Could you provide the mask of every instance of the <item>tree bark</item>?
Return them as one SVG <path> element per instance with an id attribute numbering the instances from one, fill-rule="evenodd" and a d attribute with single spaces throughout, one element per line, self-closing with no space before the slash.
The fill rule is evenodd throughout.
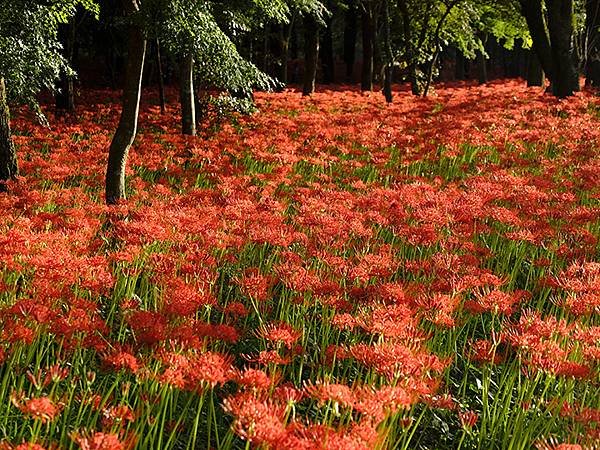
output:
<path id="1" fill-rule="evenodd" d="M 128 27 L 127 58 L 125 73 L 125 84 L 122 102 L 123 106 L 119 123 L 110 145 L 105 184 L 105 197 L 107 205 L 114 204 L 125 198 L 125 172 L 128 154 L 130 148 L 136 136 L 138 119 L 142 77 L 146 48 L 146 41 L 142 30 L 135 23 L 130 23 Z M 138 10 L 137 2 L 133 0 L 129 1 L 125 0 L 124 5 L 125 11 L 130 15 Z"/>
<path id="2" fill-rule="evenodd" d="M 465 58 L 460 50 L 456 49 L 455 64 L 455 79 L 460 81 L 464 81 L 466 77 L 465 68 Z"/>
<path id="3" fill-rule="evenodd" d="M 597 89 L 600 88 L 600 4 L 600 0 L 587 0 L 586 3 L 586 75 L 586 85 Z"/>
<path id="4" fill-rule="evenodd" d="M 66 70 L 61 70 L 60 77 L 58 83 L 59 90 L 55 95 L 55 107 L 57 115 L 71 114 L 75 112 L 74 89 L 74 80 L 72 75 L 68 74 Z M 58 37 L 63 47 L 62 54 L 69 64 L 73 64 L 75 34 L 75 19 L 73 16 L 68 23 L 59 25 L 58 30 Z"/>
<path id="5" fill-rule="evenodd" d="M 567 97 L 580 90 L 578 74 L 573 61 L 573 55 L 571 49 L 573 30 L 573 0 L 546 0 L 546 4 L 548 12 L 548 27 L 555 72 L 553 73 L 554 77 L 551 81 L 553 94 L 560 98 Z"/>
<path id="6" fill-rule="evenodd" d="M 344 61 L 346 65 L 346 78 L 348 82 L 353 82 L 353 77 L 354 69 L 357 38 L 357 10 L 355 5 L 350 4 L 345 15 L 345 22 L 343 39 L 344 43 Z"/>
<path id="7" fill-rule="evenodd" d="M 383 92 L 387 103 L 393 103 L 392 85 L 393 63 L 393 54 L 391 46 L 391 34 L 390 25 L 389 4 L 389 0 L 384 0 L 383 9 L 384 16 L 383 18 L 384 22 L 383 26 L 384 40 L 385 54 L 386 60 L 384 70 L 384 83 Z"/>
<path id="8" fill-rule="evenodd" d="M 334 52 L 333 39 L 333 18 L 331 15 L 326 22 L 326 27 L 323 33 L 322 44 L 321 59 L 323 74 L 323 83 L 330 84 L 335 82 Z M 331 9 L 331 4 L 328 4 L 329 8 Z"/>
<path id="9" fill-rule="evenodd" d="M 312 17 L 307 15 L 304 19 L 305 43 L 304 79 L 303 82 L 303 96 L 311 95 L 315 90 L 317 68 L 319 49 L 319 27 L 317 21 Z"/>
<path id="10" fill-rule="evenodd" d="M 542 6 L 542 0 L 521 0 L 521 9 L 527 23 L 533 43 L 533 49 L 537 55 L 543 70 L 551 81 L 552 93 L 558 97 L 567 97 L 579 90 L 579 81 L 571 50 L 571 44 L 573 33 L 573 0 L 546 0 L 547 21 Z"/>
<path id="11" fill-rule="evenodd" d="M 362 18 L 362 32 L 363 54 L 361 82 L 361 91 L 372 91 L 373 87 L 374 46 L 374 39 L 375 29 L 374 13 L 370 5 L 363 5 Z"/>
<path id="12" fill-rule="evenodd" d="M 485 56 L 482 52 L 477 53 L 478 71 L 478 82 L 480 85 L 485 84 L 488 82 L 487 68 L 487 62 Z"/>
<path id="13" fill-rule="evenodd" d="M 157 69 L 159 89 L 159 98 L 160 108 L 161 114 L 164 114 L 166 109 L 166 101 L 164 85 L 164 77 L 162 67 L 162 62 L 160 48 L 160 42 L 158 38 L 155 41 L 155 58 Z"/>
<path id="14" fill-rule="evenodd" d="M 0 192 L 6 190 L 5 182 L 15 178 L 18 174 L 18 167 L 15 147 L 12 138 L 10 123 L 10 112 L 7 101 L 6 87 L 4 78 L 0 78 Z"/>
<path id="15" fill-rule="evenodd" d="M 532 50 L 529 53 L 527 75 L 527 83 L 528 87 L 541 87 L 545 85 L 545 75 L 541 65 L 537 56 Z"/>
<path id="16" fill-rule="evenodd" d="M 195 105 L 194 98 L 194 88 L 193 75 L 194 61 L 193 54 L 191 53 L 184 56 L 180 71 L 180 92 L 181 114 L 182 134 L 187 135 L 196 135 Z"/>

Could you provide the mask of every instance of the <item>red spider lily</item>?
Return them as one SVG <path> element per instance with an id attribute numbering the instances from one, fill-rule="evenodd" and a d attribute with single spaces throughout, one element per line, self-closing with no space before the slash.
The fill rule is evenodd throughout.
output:
<path id="1" fill-rule="evenodd" d="M 11 402 L 24 414 L 32 418 L 41 420 L 42 423 L 51 422 L 61 411 L 64 405 L 55 403 L 48 397 L 44 396 L 35 398 L 25 399 L 22 394 L 20 395 L 15 393 L 11 394 Z"/>
<path id="2" fill-rule="evenodd" d="M 477 422 L 479 418 L 478 414 L 474 411 L 469 410 L 465 411 L 459 412 L 459 420 L 462 427 L 467 430 L 471 430 Z"/>
<path id="3" fill-rule="evenodd" d="M 289 324 L 283 323 L 277 324 L 270 324 L 263 326 L 261 330 L 259 330 L 257 334 L 262 338 L 270 342 L 277 344 L 282 344 L 289 349 L 302 337 L 302 332 L 294 329 Z"/>

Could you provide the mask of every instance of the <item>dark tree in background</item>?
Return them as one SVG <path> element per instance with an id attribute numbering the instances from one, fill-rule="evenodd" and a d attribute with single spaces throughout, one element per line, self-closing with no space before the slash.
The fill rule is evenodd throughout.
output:
<path id="1" fill-rule="evenodd" d="M 537 55 L 544 71 L 550 80 L 553 94 L 559 97 L 567 97 L 579 90 L 579 81 L 572 53 L 573 23 L 573 0 L 546 0 L 545 4 L 547 13 L 544 9 L 542 0 L 521 0 L 521 8 L 528 25 L 533 42 L 533 48 Z"/>
<path id="2" fill-rule="evenodd" d="M 18 169 L 16 153 L 14 144 L 12 140 L 10 124 L 10 116 L 6 92 L 6 87 L 4 78 L 0 77 L 0 192 L 6 188 L 4 182 L 12 179 L 18 175 Z"/>
<path id="3" fill-rule="evenodd" d="M 600 88 L 600 0 L 586 0 L 586 61 L 586 85 L 596 88 Z"/>
<path id="4" fill-rule="evenodd" d="M 317 72 L 319 48 L 319 25 L 317 19 L 310 15 L 306 15 L 304 18 L 305 38 L 305 58 L 304 65 L 303 88 L 302 92 L 304 96 L 311 95 L 315 90 L 316 76 Z"/>

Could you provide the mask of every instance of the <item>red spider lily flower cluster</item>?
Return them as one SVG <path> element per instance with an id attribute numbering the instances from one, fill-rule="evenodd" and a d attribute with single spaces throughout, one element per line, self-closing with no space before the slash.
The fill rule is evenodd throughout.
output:
<path id="1" fill-rule="evenodd" d="M 11 408 L 51 426 L 71 407 L 101 417 L 96 423 L 70 430 L 73 442 L 85 450 L 134 448 L 134 430 L 160 423 L 176 435 L 190 433 L 195 421 L 226 414 L 235 434 L 257 447 L 285 449 L 367 449 L 385 445 L 386 427 L 393 423 L 416 437 L 426 425 L 414 413 L 440 410 L 457 433 L 473 436 L 490 428 L 480 403 L 465 400 L 468 383 L 452 377 L 515 370 L 515 379 L 549 379 L 544 399 L 512 398 L 520 412 L 540 415 L 541 404 L 563 428 L 585 433 L 576 443 L 598 438 L 597 383 L 600 372 L 600 265 L 597 261 L 600 235 L 600 121 L 596 99 L 584 92 L 562 102 L 511 81 L 479 87 L 446 86 L 430 99 L 400 98 L 384 108 L 379 98 L 348 90 L 318 92 L 308 101 L 291 89 L 278 94 L 256 93 L 259 114 L 223 123 L 198 137 L 179 136 L 176 112 L 160 115 L 156 106 L 144 105 L 140 118 L 140 133 L 130 155 L 127 203 L 106 208 L 100 194 L 110 135 L 118 120 L 114 92 L 84 92 L 78 120 L 67 122 L 51 117 L 52 129 L 37 127 L 24 110 L 16 115 L 13 125 L 24 177 L 9 184 L 9 193 L 0 193 L 0 362 L 20 368 L 27 350 L 49 347 L 58 361 L 17 372 L 27 393 L 14 393 Z M 174 392 L 198 406 L 210 397 L 215 410 L 167 420 L 152 408 Z M 554 384 L 568 387 L 568 406 L 545 404 Z M 574 448 L 543 435 L 538 448 Z M 51 394 L 69 384 L 73 406 Z M 33 449 L 51 442 L 32 439 Z"/>

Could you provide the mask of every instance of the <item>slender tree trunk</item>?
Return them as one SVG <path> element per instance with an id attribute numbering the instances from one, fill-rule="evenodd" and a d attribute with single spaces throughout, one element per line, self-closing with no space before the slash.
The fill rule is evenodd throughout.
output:
<path id="1" fill-rule="evenodd" d="M 164 85 L 164 77 L 162 67 L 162 62 L 160 48 L 160 43 L 159 39 L 155 39 L 155 58 L 157 69 L 159 89 L 159 98 L 161 114 L 164 114 L 166 107 L 166 101 Z"/>
<path id="2" fill-rule="evenodd" d="M 15 147 L 12 138 L 10 123 L 10 113 L 7 101 L 6 87 L 4 78 L 0 78 L 0 192 L 5 191 L 6 187 L 5 182 L 10 180 L 18 175 L 18 167 Z"/>
<path id="3" fill-rule="evenodd" d="M 330 84 L 335 82 L 334 52 L 333 39 L 333 17 L 328 17 L 323 34 L 322 43 L 321 59 L 323 74 L 323 82 L 326 84 Z M 331 4 L 327 6 L 331 8 Z"/>
<path id="4" fill-rule="evenodd" d="M 486 84 L 488 81 L 487 66 L 487 62 L 485 56 L 482 52 L 477 53 L 478 71 L 478 81 L 480 85 L 482 84 Z"/>
<path id="5" fill-rule="evenodd" d="M 193 54 L 190 54 L 183 56 L 183 62 L 180 69 L 180 92 L 181 114 L 182 134 L 187 135 L 196 135 L 195 105 L 194 98 L 194 88 L 193 75 L 194 61 Z"/>
<path id="6" fill-rule="evenodd" d="M 545 85 L 545 75 L 541 65 L 537 56 L 533 51 L 530 51 L 528 59 L 527 80 L 527 85 L 530 87 L 541 87 Z"/>
<path id="7" fill-rule="evenodd" d="M 600 0 L 586 0 L 586 59 L 586 85 L 597 89 L 600 88 L 600 4 Z"/>
<path id="8" fill-rule="evenodd" d="M 357 17 L 357 10 L 355 5 L 350 4 L 345 15 L 345 22 L 343 39 L 344 43 L 344 61 L 346 65 L 346 78 L 348 82 L 353 82 L 353 77 L 354 69 L 357 38 L 357 28 L 358 24 Z"/>
<path id="9" fill-rule="evenodd" d="M 317 68 L 319 48 L 319 27 L 317 21 L 312 17 L 307 15 L 304 19 L 305 37 L 305 53 L 304 70 L 303 93 L 304 96 L 311 95 L 315 90 Z"/>
<path id="10" fill-rule="evenodd" d="M 393 103 L 392 85 L 393 63 L 393 55 L 391 45 L 390 17 L 389 14 L 389 0 L 384 0 L 383 11 L 384 15 L 383 19 L 384 21 L 383 28 L 385 52 L 386 61 L 384 71 L 384 85 L 383 92 L 387 103 Z"/>
<path id="11" fill-rule="evenodd" d="M 125 197 L 125 170 L 129 150 L 136 136 L 138 119 L 142 77 L 146 48 L 146 41 L 143 33 L 139 26 L 132 23 L 128 25 L 127 60 L 125 71 L 125 87 L 123 93 L 123 106 L 119 123 L 110 145 L 108 163 L 106 175 L 105 196 L 107 204 L 114 204 Z M 136 1 L 124 1 L 125 10 L 130 16 L 138 10 Z"/>
<path id="12" fill-rule="evenodd" d="M 548 27 L 552 53 L 555 67 L 554 79 L 551 79 L 553 94 L 560 98 L 567 97 L 580 90 L 579 81 L 579 77 L 573 59 L 571 48 L 573 32 L 573 0 L 546 0 L 546 4 L 548 12 Z"/>
<path id="13" fill-rule="evenodd" d="M 455 79 L 461 81 L 465 80 L 465 59 L 461 51 L 457 49 L 456 48 L 455 65 Z"/>
<path id="14" fill-rule="evenodd" d="M 71 114 L 75 112 L 74 89 L 74 80 L 72 75 L 68 74 L 65 70 L 61 70 L 60 77 L 58 83 L 59 90 L 55 95 L 55 106 L 57 115 Z M 63 47 L 62 54 L 69 64 L 73 64 L 75 34 L 75 19 L 73 16 L 68 23 L 59 25 L 58 30 L 59 39 Z"/>
<path id="15" fill-rule="evenodd" d="M 363 54 L 361 81 L 361 91 L 372 91 L 373 87 L 374 46 L 374 14 L 370 5 L 365 5 L 362 14 L 362 32 Z"/>

